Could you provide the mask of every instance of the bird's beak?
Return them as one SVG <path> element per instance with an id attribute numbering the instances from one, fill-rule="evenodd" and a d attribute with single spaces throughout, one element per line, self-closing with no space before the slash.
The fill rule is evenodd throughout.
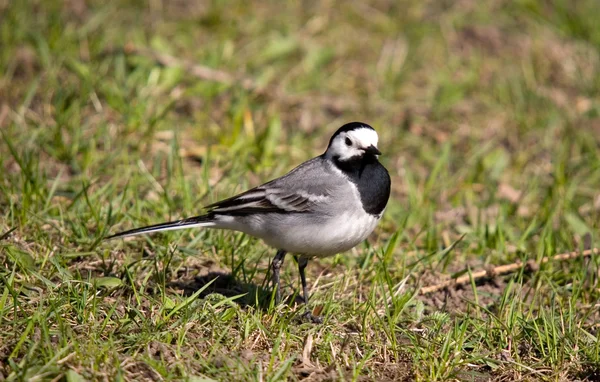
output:
<path id="1" fill-rule="evenodd" d="M 368 154 L 375 155 L 379 155 L 383 154 L 378 150 L 378 148 L 372 145 L 370 145 L 370 146 L 364 149 L 364 152 Z"/>

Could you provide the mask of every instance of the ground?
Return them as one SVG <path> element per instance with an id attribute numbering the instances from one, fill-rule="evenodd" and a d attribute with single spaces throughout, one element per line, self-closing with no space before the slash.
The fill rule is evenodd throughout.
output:
<path id="1" fill-rule="evenodd" d="M 600 217 L 600 6 L 596 0 L 551 0 L 308 2 L 161 1 L 0 0 L 0 380 L 305 380 L 410 381 L 415 380 L 528 381 L 600 380 L 599 307 L 599 259 L 585 249 L 597 248 Z M 282 269 L 286 304 L 274 305 L 267 266 L 276 252 L 258 240 L 238 233 L 206 230 L 174 231 L 122 240 L 102 241 L 109 233 L 201 213 L 203 206 L 275 177 L 325 150 L 330 135 L 344 123 L 357 120 L 372 124 L 380 134 L 381 160 L 392 176 L 392 197 L 382 221 L 368 241 L 349 252 L 309 262 L 310 309 L 323 317 L 323 324 L 302 322 L 297 267 L 290 256 Z M 424 294 L 422 289 L 465 274 L 468 282 Z M 568 251 L 581 254 L 562 261 L 551 257 Z M 509 273 L 495 272 L 494 267 L 516 264 Z"/>

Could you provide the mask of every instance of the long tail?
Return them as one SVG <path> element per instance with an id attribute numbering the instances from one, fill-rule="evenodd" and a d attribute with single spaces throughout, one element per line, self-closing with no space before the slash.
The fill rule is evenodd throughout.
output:
<path id="1" fill-rule="evenodd" d="M 196 227 L 208 227 L 215 226 L 214 217 L 210 214 L 192 217 L 176 221 L 157 224 L 153 225 L 129 230 L 128 231 L 120 232 L 105 238 L 104 240 L 114 239 L 115 238 L 132 236 L 162 231 L 173 230 Z"/>

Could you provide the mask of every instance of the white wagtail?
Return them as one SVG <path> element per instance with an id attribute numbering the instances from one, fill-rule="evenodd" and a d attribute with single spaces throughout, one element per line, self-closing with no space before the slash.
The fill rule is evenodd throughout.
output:
<path id="1" fill-rule="evenodd" d="M 232 197 L 207 206 L 205 214 L 180 220 L 130 230 L 112 235 L 106 239 L 194 227 L 207 227 L 240 231 L 262 239 L 269 245 L 278 249 L 271 265 L 277 304 L 280 300 L 280 269 L 287 252 L 295 253 L 302 285 L 304 302 L 308 305 L 308 294 L 305 275 L 308 258 L 329 256 L 351 249 L 364 240 L 374 229 L 383 214 L 390 195 L 390 178 L 386 169 L 378 160 L 378 135 L 371 126 L 360 122 L 351 122 L 339 128 L 331 138 L 325 153 L 302 164 L 281 177 Z"/>

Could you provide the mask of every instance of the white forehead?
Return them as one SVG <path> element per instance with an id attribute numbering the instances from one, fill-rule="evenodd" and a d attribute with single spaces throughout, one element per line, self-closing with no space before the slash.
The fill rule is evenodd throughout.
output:
<path id="1" fill-rule="evenodd" d="M 378 141 L 378 136 L 375 130 L 368 128 L 359 128 L 347 132 L 346 135 L 348 137 L 360 147 L 367 147 L 371 145 L 377 147 Z"/>

